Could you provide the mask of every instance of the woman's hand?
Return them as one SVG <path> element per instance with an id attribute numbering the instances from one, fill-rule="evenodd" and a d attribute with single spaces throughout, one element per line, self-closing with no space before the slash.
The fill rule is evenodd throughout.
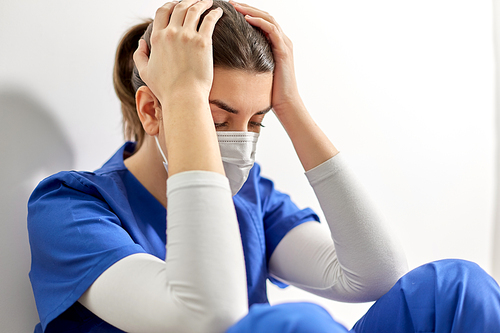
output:
<path id="1" fill-rule="evenodd" d="M 316 124 L 308 112 L 299 94 L 295 77 L 292 42 L 284 33 L 274 18 L 266 12 L 244 4 L 237 3 L 231 0 L 230 2 L 234 8 L 245 16 L 248 23 L 261 29 L 267 36 L 272 46 L 273 55 L 275 62 L 275 68 L 273 81 L 272 106 L 274 111 L 290 138 L 305 170 L 307 171 L 324 162 L 339 152 Z"/>
<path id="2" fill-rule="evenodd" d="M 209 104 L 209 96 L 213 80 L 212 34 L 216 23 L 222 15 L 222 9 L 211 10 L 205 17 L 197 30 L 201 15 L 212 6 L 212 0 L 185 0 L 180 3 L 171 1 L 157 10 L 152 30 L 150 55 L 146 44 L 143 40 L 134 54 L 134 60 L 140 76 L 161 104 L 162 116 L 159 128 L 160 140 L 165 140 L 169 166 L 169 177 L 180 172 L 194 170 L 212 171 L 224 174 L 219 148 Z"/>
<path id="3" fill-rule="evenodd" d="M 261 29 L 266 35 L 271 43 L 275 65 L 273 87 L 272 103 L 273 109 L 278 118 L 285 112 L 298 105 L 303 106 L 298 90 L 295 75 L 293 53 L 293 46 L 291 41 L 285 34 L 274 18 L 266 12 L 245 4 L 230 1 L 234 8 L 245 16 L 248 23 Z"/>
<path id="4" fill-rule="evenodd" d="M 216 23 L 222 15 L 222 10 L 218 8 L 209 12 L 203 20 L 198 31 L 197 28 L 200 17 L 206 10 L 212 6 L 212 0 L 185 0 L 181 2 L 170 2 L 159 8 L 155 16 L 151 38 L 151 50 L 150 54 L 146 42 L 141 40 L 138 48 L 134 55 L 134 61 L 142 79 L 161 102 L 172 102 L 180 97 L 187 98 L 191 96 L 201 97 L 208 102 L 208 98 L 212 84 L 213 78 L 212 34 Z"/>

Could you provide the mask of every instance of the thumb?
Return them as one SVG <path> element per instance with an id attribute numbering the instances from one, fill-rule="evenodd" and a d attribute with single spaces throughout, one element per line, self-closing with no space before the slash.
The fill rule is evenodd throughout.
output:
<path id="1" fill-rule="evenodd" d="M 147 44 L 144 39 L 141 38 L 139 41 L 139 45 L 137 49 L 134 53 L 133 55 L 133 59 L 137 68 L 139 72 L 139 74 L 147 67 L 149 59 L 149 50 Z"/>

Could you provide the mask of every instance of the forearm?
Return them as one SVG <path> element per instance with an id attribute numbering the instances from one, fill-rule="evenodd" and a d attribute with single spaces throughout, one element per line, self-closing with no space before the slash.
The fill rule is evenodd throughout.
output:
<path id="1" fill-rule="evenodd" d="M 370 197 L 347 165 L 342 156 L 338 155 L 306 173 L 319 201 L 329 226 L 340 266 L 344 275 L 350 282 L 354 289 L 358 286 L 364 286 L 379 293 L 381 288 L 388 290 L 407 270 L 406 259 L 403 250 L 393 236 L 388 228 L 384 217 L 373 203 Z"/>
<path id="2" fill-rule="evenodd" d="M 166 261 L 168 274 L 173 279 L 181 282 L 178 288 L 184 288 L 187 284 L 183 281 L 187 278 L 193 284 L 188 288 L 197 288 L 202 298 L 214 302 L 222 301 L 220 305 L 245 311 L 247 307 L 246 274 L 240 232 L 228 180 L 224 177 L 210 172 L 204 172 L 194 171 L 181 174 L 168 180 L 167 192 L 169 201 L 167 235 L 167 254 Z M 225 298 L 219 294 L 221 289 L 226 289 L 223 295 L 229 296 Z M 202 286 L 210 286 L 208 289 Z"/>
<path id="3" fill-rule="evenodd" d="M 337 154 L 338 151 L 325 134 L 315 122 L 308 112 L 300 99 L 293 103 L 289 104 L 290 106 L 282 108 L 278 111 L 275 110 L 277 116 L 290 138 L 294 146 L 296 152 L 303 166 L 305 171 L 307 171 L 326 161 Z"/>
<path id="4" fill-rule="evenodd" d="M 224 171 L 216 135 L 215 129 L 208 102 L 198 95 L 194 94 L 182 94 L 182 91 L 176 99 L 174 94 L 171 95 L 172 102 L 162 104 L 167 109 L 163 116 L 164 132 L 169 164 L 169 176 L 185 171 L 196 170 L 212 171 L 224 175 Z"/>
<path id="5" fill-rule="evenodd" d="M 289 232 L 280 243 L 271 257 L 270 270 L 272 274 L 288 283 L 322 296 L 341 301 L 358 302 L 375 300 L 389 290 L 392 286 L 407 270 L 406 260 L 403 252 L 385 225 L 385 220 L 372 203 L 362 187 L 350 171 L 340 155 L 338 155 L 316 168 L 306 173 L 315 191 L 329 225 L 331 236 L 326 230 L 316 223 L 311 222 L 297 227 Z"/>
<path id="6" fill-rule="evenodd" d="M 240 235 L 230 191 L 227 179 L 216 173 L 195 171 L 181 173 L 168 179 L 168 197 L 169 201 L 166 261 L 147 254 L 136 254 L 122 259 L 109 268 L 100 276 L 80 299 L 81 303 L 95 314 L 115 326 L 128 332 L 222 332 L 244 315 L 248 309 L 245 268 Z"/>

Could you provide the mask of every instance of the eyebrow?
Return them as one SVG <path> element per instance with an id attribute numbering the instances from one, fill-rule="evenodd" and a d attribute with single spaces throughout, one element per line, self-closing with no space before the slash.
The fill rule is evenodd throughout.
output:
<path id="1" fill-rule="evenodd" d="M 230 113 L 237 114 L 239 113 L 239 111 L 231 107 L 222 101 L 220 100 L 209 100 L 209 103 L 215 105 L 221 109 L 222 109 Z M 263 115 L 269 112 L 272 108 L 272 106 L 269 106 L 269 107 L 254 114 L 255 115 Z"/>

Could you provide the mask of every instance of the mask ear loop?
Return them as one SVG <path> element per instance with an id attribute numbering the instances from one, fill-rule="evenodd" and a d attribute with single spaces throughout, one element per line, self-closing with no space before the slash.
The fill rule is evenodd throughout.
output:
<path id="1" fill-rule="evenodd" d="M 163 160 L 163 164 L 168 174 L 168 162 L 165 155 L 164 154 L 161 147 L 159 143 L 158 137 L 156 136 L 154 136 L 156 143 L 160 153 L 161 154 L 164 161 Z"/>

